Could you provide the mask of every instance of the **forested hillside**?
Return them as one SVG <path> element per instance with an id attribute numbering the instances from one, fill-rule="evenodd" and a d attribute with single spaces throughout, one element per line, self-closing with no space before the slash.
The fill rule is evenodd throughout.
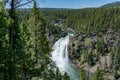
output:
<path id="1" fill-rule="evenodd" d="M 117 7 L 105 7 L 93 8 L 75 9 L 53 9 L 49 11 L 49 9 L 43 10 L 44 15 L 47 22 L 51 25 L 54 26 L 54 29 L 60 28 L 63 29 L 69 29 L 69 28 L 73 30 L 74 35 L 75 36 L 70 38 L 70 42 L 68 50 L 69 52 L 69 57 L 75 65 L 81 69 L 80 74 L 80 80 L 84 80 L 88 79 L 93 80 L 115 80 L 120 78 L 120 72 L 119 55 L 119 51 L 120 43 L 119 45 L 120 39 L 120 30 L 119 32 L 120 26 L 120 10 L 119 6 L 115 6 Z M 47 26 L 48 28 L 49 26 L 49 25 Z M 89 75 L 93 74 L 92 75 L 92 76 Z M 55 31 L 54 34 L 56 33 Z"/>
<path id="2" fill-rule="evenodd" d="M 5 6 L 6 2 L 0 2 L 0 80 L 39 80 L 37 79 L 46 80 L 69 80 L 69 78 L 66 73 L 64 77 L 60 74 L 58 69 L 54 66 L 49 57 L 50 55 L 51 47 L 50 49 L 49 43 L 45 35 L 46 33 L 46 24 L 45 20 L 44 20 L 40 10 L 37 8 L 36 1 L 34 0 L 33 3 L 33 7 L 31 11 L 31 13 L 25 12 L 19 11 L 19 12 L 16 10 L 19 5 L 20 7 L 21 3 L 19 2 L 18 4 L 16 0 L 10 0 L 10 4 L 11 8 L 9 9 L 5 9 Z M 22 5 L 24 5 L 23 3 Z"/>
<path id="3" fill-rule="evenodd" d="M 64 74 L 61 73 L 59 68 L 54 64 L 57 62 L 52 61 L 51 57 L 51 53 L 54 49 L 54 54 L 57 54 L 54 59 L 60 59 L 60 61 L 68 59 L 65 63 L 57 64 L 63 67 L 62 68 L 67 66 L 68 71 L 74 72 L 74 69 L 70 67 L 72 65 L 76 70 L 77 75 L 74 76 L 79 76 L 79 80 L 119 80 L 120 78 L 120 21 L 120 11 L 119 2 L 112 4 L 108 4 L 101 7 L 95 8 L 72 9 L 60 8 L 38 8 L 36 0 L 25 0 L 26 2 L 25 4 L 20 0 L 4 0 L 0 2 L 0 80 L 71 80 L 71 73 L 68 77 L 68 73 L 64 72 Z M 33 7 L 26 9 L 21 7 L 26 5 L 30 3 Z M 6 4 L 8 4 L 11 6 L 9 8 L 5 8 Z M 62 57 L 63 58 L 59 58 L 59 56 Z M 66 66 L 66 63 L 69 64 Z M 57 46 L 53 46 L 55 44 Z M 75 80 L 77 79 L 72 79 Z"/>
<path id="4" fill-rule="evenodd" d="M 112 7 L 110 8 L 115 7 L 113 8 L 118 7 L 120 7 L 120 1 L 116 1 L 116 2 L 106 4 L 100 7 L 102 7 L 106 8 L 104 7 L 108 8 Z"/>
<path id="5" fill-rule="evenodd" d="M 80 31 L 85 33 L 96 32 L 101 31 L 103 29 L 116 29 L 120 28 L 119 24 L 120 18 L 120 8 L 118 7 L 114 8 L 92 8 L 78 9 L 74 10 L 76 9 L 68 9 L 58 10 L 60 9 L 51 11 L 48 10 L 44 11 L 43 12 L 45 16 L 49 23 L 49 20 L 50 21 L 54 21 L 53 22 L 55 21 L 58 20 L 59 22 L 59 19 L 65 19 L 63 24 L 64 26 L 64 28 L 71 28 L 77 31 Z M 52 22 L 50 22 L 51 24 Z"/>

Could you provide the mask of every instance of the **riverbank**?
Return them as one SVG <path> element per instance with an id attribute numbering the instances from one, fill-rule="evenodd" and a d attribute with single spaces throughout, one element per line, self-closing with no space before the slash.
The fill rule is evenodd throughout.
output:
<path id="1" fill-rule="evenodd" d="M 119 35 L 120 31 L 119 30 L 115 30 L 109 29 L 108 30 L 104 30 L 98 33 L 96 33 L 84 34 L 80 32 L 76 32 L 73 37 L 70 38 L 70 43 L 68 49 L 69 57 L 74 64 L 78 67 L 83 69 L 87 72 L 91 74 L 95 74 L 98 69 L 103 71 L 105 73 L 101 75 L 105 76 L 103 77 L 110 80 L 114 80 L 120 76 L 119 71 L 116 73 L 115 74 L 115 69 L 116 63 L 115 65 L 116 60 L 115 62 L 115 57 L 113 57 L 119 53 L 118 50 L 120 46 L 120 33 Z"/>
<path id="2" fill-rule="evenodd" d="M 115 70 L 117 65 L 115 60 L 116 60 L 115 58 L 119 59 L 120 58 L 115 56 L 117 56 L 119 52 L 120 42 L 120 30 L 116 30 L 110 29 L 107 30 L 102 30 L 101 32 L 97 33 L 93 33 L 85 34 L 81 32 L 76 32 L 78 31 L 71 32 L 75 35 L 69 37 L 70 42 L 67 49 L 68 51 L 68 56 L 70 60 L 77 68 L 82 69 L 88 74 L 91 75 L 91 74 L 94 75 L 98 70 L 98 69 L 104 73 L 102 75 L 104 79 L 114 80 L 120 76 L 119 69 L 116 74 Z M 64 32 L 64 36 L 54 37 L 54 41 L 52 40 L 51 40 L 52 42 L 51 43 L 54 43 L 59 39 L 57 38 L 64 37 L 66 34 L 67 36 L 66 31 L 62 31 Z M 53 44 L 51 44 L 52 47 Z"/>

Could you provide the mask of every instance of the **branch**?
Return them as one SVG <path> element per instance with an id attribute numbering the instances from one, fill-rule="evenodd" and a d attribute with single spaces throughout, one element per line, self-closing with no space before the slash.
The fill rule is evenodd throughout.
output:
<path id="1" fill-rule="evenodd" d="M 17 8 L 24 5 L 31 3 L 31 2 L 35 0 L 31 0 L 25 3 L 21 4 L 20 4 L 16 6 L 14 7 Z"/>
<path id="2" fill-rule="evenodd" d="M 18 1 L 14 4 L 16 5 L 20 4 L 20 1 Z"/>

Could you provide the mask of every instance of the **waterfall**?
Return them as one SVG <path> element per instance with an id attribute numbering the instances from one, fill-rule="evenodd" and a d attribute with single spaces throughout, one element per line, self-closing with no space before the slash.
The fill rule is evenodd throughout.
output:
<path id="1" fill-rule="evenodd" d="M 53 51 L 51 53 L 52 56 L 51 57 L 52 61 L 54 61 L 56 65 L 59 69 L 61 73 L 62 74 L 66 73 L 65 72 L 70 76 L 71 80 L 78 80 L 79 76 L 78 78 L 79 73 L 77 69 L 76 71 L 76 69 L 70 61 L 68 57 L 68 49 L 67 51 L 69 42 L 69 37 L 70 35 L 67 36 L 62 38 L 60 38 L 53 46 Z"/>

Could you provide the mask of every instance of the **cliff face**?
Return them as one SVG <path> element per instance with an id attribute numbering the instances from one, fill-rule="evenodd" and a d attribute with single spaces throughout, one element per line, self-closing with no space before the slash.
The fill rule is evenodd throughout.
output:
<path id="1" fill-rule="evenodd" d="M 68 54 L 71 61 L 72 62 L 79 68 L 83 69 L 87 72 L 91 74 L 95 74 L 99 67 L 99 70 L 102 70 L 104 78 L 111 80 L 116 80 L 114 79 L 120 78 L 120 54 L 120 30 L 115 30 L 109 29 L 107 30 L 103 30 L 100 32 L 96 33 L 92 33 L 86 34 L 80 32 L 76 32 L 72 33 L 75 35 L 71 36 L 70 37 L 70 42 L 68 48 Z M 64 37 L 66 34 L 67 36 L 66 31 L 64 31 L 59 34 L 59 37 L 54 36 L 54 34 L 49 36 L 48 37 L 49 40 L 51 44 L 51 47 L 60 37 Z"/>
<path id="2" fill-rule="evenodd" d="M 62 37 L 65 37 L 67 34 L 66 30 L 62 29 L 61 27 L 55 26 L 53 27 L 52 27 L 46 31 L 46 33 L 47 31 L 46 36 L 50 44 L 51 49 L 52 47 L 56 41 Z"/>
<path id="3" fill-rule="evenodd" d="M 97 33 L 84 34 L 80 32 L 77 32 L 73 35 L 75 36 L 70 37 L 70 42 L 68 50 L 69 52 L 69 57 L 74 64 L 78 67 L 83 69 L 88 72 L 93 74 L 97 71 L 98 67 L 99 69 L 104 71 L 105 74 L 108 74 L 108 78 L 110 78 L 110 80 L 114 79 L 115 78 L 117 77 L 114 75 L 113 75 L 115 72 L 115 68 L 116 70 L 115 66 L 120 65 L 118 62 L 116 65 L 116 58 L 118 61 L 120 56 L 118 57 L 115 57 L 115 55 L 118 56 L 116 55 L 120 54 L 120 31 L 118 30 L 114 30 L 108 29 L 110 30 L 102 30 L 101 32 Z M 120 76 L 119 69 L 117 72 L 117 76 L 119 76 Z M 112 77 L 112 78 L 110 77 L 111 75 Z"/>

